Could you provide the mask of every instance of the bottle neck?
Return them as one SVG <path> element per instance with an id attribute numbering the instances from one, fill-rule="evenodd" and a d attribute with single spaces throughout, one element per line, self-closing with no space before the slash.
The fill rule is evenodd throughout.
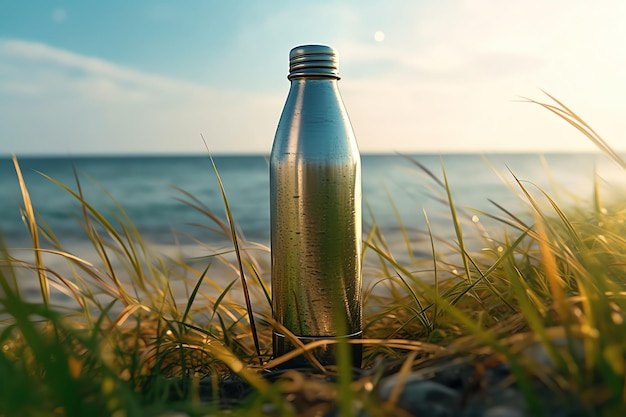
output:
<path id="1" fill-rule="evenodd" d="M 305 45 L 294 48 L 290 51 L 290 62 L 288 79 L 291 80 L 302 78 L 311 79 L 309 78 L 339 79 L 337 56 L 336 51 L 331 47 L 323 45 Z"/>
<path id="2" fill-rule="evenodd" d="M 308 75 L 310 76 L 289 77 L 289 81 L 290 79 L 292 86 L 294 83 L 297 84 L 304 82 L 312 81 L 319 82 L 329 82 L 335 85 L 340 78 L 338 77 L 326 77 L 322 76 Z"/>

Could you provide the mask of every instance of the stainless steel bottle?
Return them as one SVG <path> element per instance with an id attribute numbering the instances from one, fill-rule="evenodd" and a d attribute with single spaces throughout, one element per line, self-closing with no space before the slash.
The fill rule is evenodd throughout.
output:
<path id="1" fill-rule="evenodd" d="M 339 78 L 336 52 L 333 48 L 321 45 L 305 45 L 291 49 L 289 78 L 291 86 L 277 129 L 270 158 L 272 281 L 273 317 L 304 343 L 314 340 L 340 337 L 360 338 L 362 330 L 361 261 L 362 242 L 361 171 L 360 157 L 355 137 L 337 86 Z M 274 356 L 278 356 L 294 348 L 286 336 L 275 330 L 273 340 Z M 315 356 L 324 364 L 335 363 L 335 345 L 330 344 L 314 351 Z M 360 345 L 354 344 L 352 351 L 354 364 L 359 365 L 361 360 Z"/>

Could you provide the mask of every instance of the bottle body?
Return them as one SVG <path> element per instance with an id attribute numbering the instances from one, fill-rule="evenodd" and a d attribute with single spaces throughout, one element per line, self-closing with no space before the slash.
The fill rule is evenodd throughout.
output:
<path id="1" fill-rule="evenodd" d="M 273 318 L 304 343 L 321 338 L 360 337 L 362 326 L 361 271 L 362 230 L 361 209 L 361 165 L 357 143 L 337 86 L 337 77 L 304 77 L 291 78 L 291 88 L 276 133 L 270 159 L 272 275 Z M 292 349 L 292 343 L 278 330 L 274 335 L 274 355 L 278 356 Z M 334 363 L 334 346 L 330 345 L 314 353 L 323 364 Z M 353 349 L 353 363 L 360 363 L 360 349 Z"/>

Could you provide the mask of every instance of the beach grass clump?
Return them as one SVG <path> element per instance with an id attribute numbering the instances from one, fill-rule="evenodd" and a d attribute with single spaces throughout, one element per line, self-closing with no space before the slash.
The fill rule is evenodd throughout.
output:
<path id="1" fill-rule="evenodd" d="M 180 189 L 182 202 L 206 215 L 206 227 L 231 239 L 232 248 L 213 248 L 205 242 L 195 241 L 207 254 L 199 259 L 157 252 L 145 241 L 122 206 L 111 197 L 112 207 L 105 215 L 84 198 L 78 174 L 75 188 L 49 179 L 81 204 L 80 224 L 98 259 L 86 259 L 64 249 L 63 238 L 56 235 L 32 205 L 17 160 L 13 159 L 23 197 L 23 215 L 33 246 L 25 251 L 3 245 L 0 288 L 0 416 L 167 415 L 175 410 L 190 415 L 324 415 L 338 409 L 341 416 L 355 415 L 362 408 L 372 415 L 403 415 L 398 402 L 405 382 L 412 372 L 425 369 L 434 374 L 462 361 L 472 369 L 467 390 L 487 392 L 480 379 L 490 367 L 506 363 L 512 374 L 510 383 L 519 387 L 532 415 L 545 415 L 546 399 L 565 404 L 575 398 L 583 415 L 618 415 L 626 411 L 626 205 L 619 192 L 605 197 L 597 180 L 589 198 L 565 203 L 527 180 L 508 172 L 518 196 L 517 211 L 509 210 L 505 202 L 495 202 L 490 213 L 457 206 L 443 166 L 440 175 L 428 170 L 415 159 L 410 160 L 431 179 L 434 194 L 447 210 L 449 229 L 440 234 L 426 212 L 420 213 L 425 228 L 416 240 L 398 219 L 406 254 L 395 253 L 375 220 L 364 237 L 365 292 L 364 339 L 349 341 L 364 345 L 363 370 L 351 369 L 348 343 L 340 345 L 338 367 L 270 372 L 295 355 L 307 355 L 314 346 L 306 345 L 285 357 L 271 358 L 271 300 L 266 280 L 268 270 L 263 260 L 269 249 L 246 239 L 236 228 L 221 181 L 226 213 L 225 220 L 211 212 L 200 200 Z M 540 103 L 579 129 L 624 169 L 626 164 L 588 125 L 561 103 Z M 378 394 L 388 375 L 395 375 L 398 381 L 386 398 Z M 47 266 L 49 257 L 63 258 L 68 265 L 62 272 Z M 26 280 L 37 282 L 37 297 L 24 291 Z"/>

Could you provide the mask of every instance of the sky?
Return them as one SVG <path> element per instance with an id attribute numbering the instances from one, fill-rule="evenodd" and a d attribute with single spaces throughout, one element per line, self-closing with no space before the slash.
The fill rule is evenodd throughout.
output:
<path id="1" fill-rule="evenodd" d="M 523 98 L 548 101 L 545 91 L 562 101 L 583 118 L 615 149 L 625 150 L 626 69 L 626 3 L 622 0 L 528 0 L 524 1 L 478 0 L 243 1 L 169 1 L 0 0 L 0 155 L 155 154 L 206 153 L 202 136 L 213 153 L 269 153 L 277 123 L 289 89 L 288 56 L 291 47 L 308 43 L 329 44 L 338 50 L 341 77 L 339 87 L 362 152 L 440 153 L 455 152 L 562 152 L 595 150 L 590 141 L 558 117 Z"/>

